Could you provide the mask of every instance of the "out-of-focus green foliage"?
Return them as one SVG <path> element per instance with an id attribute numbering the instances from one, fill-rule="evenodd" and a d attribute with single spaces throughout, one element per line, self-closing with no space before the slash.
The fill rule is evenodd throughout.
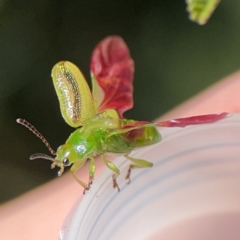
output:
<path id="1" fill-rule="evenodd" d="M 187 10 L 189 13 L 189 19 L 192 21 L 196 22 L 200 25 L 204 25 L 209 19 L 216 8 L 220 1 L 221 0 L 186 0 L 187 6 Z"/>

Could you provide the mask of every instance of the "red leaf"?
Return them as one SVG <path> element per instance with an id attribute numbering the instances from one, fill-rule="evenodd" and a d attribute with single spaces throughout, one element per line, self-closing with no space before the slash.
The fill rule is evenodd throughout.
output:
<path id="1" fill-rule="evenodd" d="M 119 114 L 122 118 L 122 114 L 127 110 L 133 107 L 133 84 L 134 63 L 130 56 L 128 48 L 123 39 L 117 36 L 111 36 L 106 38 L 97 45 L 93 52 L 91 62 L 91 72 L 93 76 L 93 96 L 98 105 L 100 111 L 112 108 L 118 111 Z M 104 96 L 101 97 L 100 89 Z"/>
<path id="2" fill-rule="evenodd" d="M 230 114 L 228 113 L 224 112 L 220 114 L 213 114 L 194 116 L 185 118 L 181 118 L 164 121 L 155 123 L 157 125 L 155 126 L 166 127 L 185 127 L 189 125 L 194 125 L 201 124 L 212 123 L 220 120 L 227 117 Z"/>

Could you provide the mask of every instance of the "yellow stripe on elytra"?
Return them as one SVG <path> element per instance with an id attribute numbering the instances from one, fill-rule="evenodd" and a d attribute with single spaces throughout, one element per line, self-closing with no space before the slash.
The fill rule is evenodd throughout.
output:
<path id="1" fill-rule="evenodd" d="M 91 118 L 96 115 L 96 111 L 93 99 L 89 88 L 86 81 L 81 72 L 75 65 L 69 62 L 60 62 L 55 65 L 52 71 L 52 75 L 53 81 L 58 97 L 60 104 L 61 112 L 63 117 L 68 124 L 73 127 L 78 127 L 82 125 L 87 120 Z"/>
<path id="2" fill-rule="evenodd" d="M 71 119 L 74 123 L 77 123 L 82 120 L 81 119 L 80 113 L 81 107 L 81 97 L 78 86 L 76 80 L 69 70 L 64 67 L 66 66 L 62 65 L 61 64 L 61 69 L 65 80 L 67 81 L 66 83 L 68 91 L 68 95 L 70 99 L 70 101 L 66 101 L 65 104 L 68 106 L 65 106 L 67 111 L 69 112 L 69 115 Z"/>

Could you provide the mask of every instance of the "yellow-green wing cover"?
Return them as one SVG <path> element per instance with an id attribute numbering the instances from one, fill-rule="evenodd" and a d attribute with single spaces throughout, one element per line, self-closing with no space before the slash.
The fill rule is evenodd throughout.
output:
<path id="1" fill-rule="evenodd" d="M 70 62 L 66 61 L 61 61 L 54 66 L 52 70 L 52 77 L 55 89 L 59 100 L 61 112 L 64 119 L 70 126 L 75 127 L 83 126 L 85 122 L 96 115 L 96 110 L 94 102 L 88 85 L 83 75 L 76 65 Z"/>

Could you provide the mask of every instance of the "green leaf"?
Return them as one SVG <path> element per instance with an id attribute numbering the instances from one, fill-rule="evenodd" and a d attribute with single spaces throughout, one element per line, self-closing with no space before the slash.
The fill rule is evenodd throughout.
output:
<path id="1" fill-rule="evenodd" d="M 187 6 L 187 10 L 189 13 L 189 19 L 194 22 L 198 23 L 200 25 L 204 25 L 209 19 L 212 14 L 216 8 L 220 1 L 221 0 L 186 0 Z"/>

